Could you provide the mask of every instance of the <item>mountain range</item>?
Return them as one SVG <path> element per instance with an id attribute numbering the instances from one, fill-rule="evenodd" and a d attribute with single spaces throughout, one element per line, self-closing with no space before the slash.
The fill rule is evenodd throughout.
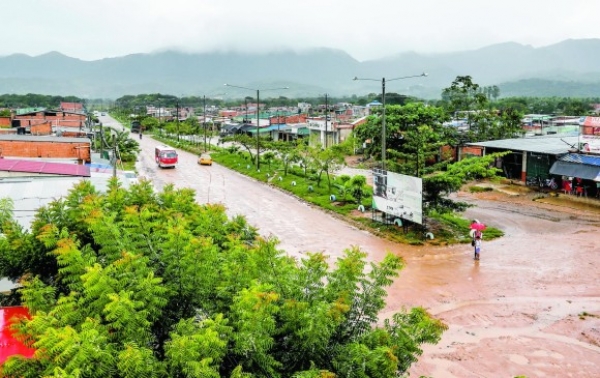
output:
<path id="1" fill-rule="evenodd" d="M 124 95 L 155 93 L 238 98 L 255 95 L 255 91 L 231 87 L 223 87 L 224 83 L 261 90 L 261 97 L 315 97 L 327 93 L 333 96 L 349 96 L 381 92 L 381 78 L 386 77 L 386 92 L 394 92 L 429 99 L 440 98 L 442 88 L 449 87 L 457 76 L 470 75 L 474 82 L 482 86 L 499 86 L 501 97 L 523 96 L 600 97 L 600 39 L 570 39 L 553 45 L 537 48 L 512 42 L 497 44 L 475 50 L 435 54 L 401 53 L 376 60 L 358 61 L 344 51 L 325 48 L 307 50 L 302 52 L 282 51 L 260 54 L 248 54 L 232 52 L 190 53 L 167 51 L 85 61 L 54 52 L 33 57 L 23 54 L 16 54 L 0 57 L 0 93 L 26 94 L 71 95 L 87 98 L 115 99 Z M 390 79 L 421 74 L 425 71 L 429 76 L 394 81 Z M 271 90 L 263 94 L 268 88 L 290 87 L 286 90 Z M 351 80 L 355 77 L 374 80 Z"/>

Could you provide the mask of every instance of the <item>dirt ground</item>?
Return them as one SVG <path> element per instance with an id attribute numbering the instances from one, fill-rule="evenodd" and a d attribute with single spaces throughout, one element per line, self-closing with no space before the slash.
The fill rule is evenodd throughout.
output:
<path id="1" fill-rule="evenodd" d="M 200 203 L 226 203 L 228 215 L 242 214 L 266 236 L 276 235 L 280 241 L 279 247 L 291 256 L 302 258 L 306 252 L 325 251 L 332 261 L 341 257 L 346 246 L 359 245 L 373 262 L 380 261 L 388 251 L 404 257 L 406 265 L 388 291 L 387 305 L 380 317 L 385 318 L 405 307 L 422 306 L 449 326 L 438 345 L 425 345 L 423 354 L 410 371 L 411 377 L 425 376 L 438 378 L 503 377 L 600 377 L 600 286 L 598 282 L 600 259 L 600 211 L 589 203 L 570 201 L 564 196 L 546 198 L 542 201 L 531 201 L 539 194 L 522 191 L 520 187 L 508 187 L 473 195 L 466 191 L 453 194 L 456 199 L 475 204 L 464 215 L 505 231 L 505 237 L 488 241 L 484 237 L 480 261 L 474 261 L 470 244 L 446 247 L 406 246 L 376 237 L 292 198 L 286 194 L 231 172 L 217 164 L 200 168 L 195 155 L 180 150 L 180 166 L 175 170 L 156 170 L 153 158 L 154 143 L 149 137 L 141 141 L 143 151 L 139 171 L 151 178 L 159 190 L 167 183 L 195 189 Z"/>
<path id="2" fill-rule="evenodd" d="M 387 310 L 389 315 L 403 307 L 423 306 L 433 315 L 443 320 L 449 327 L 438 344 L 425 346 L 423 355 L 410 371 L 410 377 L 426 376 L 439 378 L 500 377 L 600 377 L 600 232 L 600 206 L 569 200 L 567 196 L 547 197 L 540 201 L 532 201 L 540 194 L 523 192 L 517 188 L 499 188 L 495 191 L 475 194 L 459 191 L 454 198 L 477 205 L 467 210 L 466 216 L 503 230 L 506 236 L 496 240 L 482 242 L 481 261 L 474 261 L 471 245 L 446 247 L 401 248 L 398 252 L 406 260 L 406 267 L 389 291 Z"/>

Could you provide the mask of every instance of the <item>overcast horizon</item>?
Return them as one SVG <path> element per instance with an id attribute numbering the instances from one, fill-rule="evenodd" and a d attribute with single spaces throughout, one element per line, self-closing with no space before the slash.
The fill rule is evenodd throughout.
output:
<path id="1" fill-rule="evenodd" d="M 167 3 L 137 0 L 98 0 L 90 3 L 73 0 L 4 0 L 3 5 L 3 27 L 12 33 L 0 46 L 0 56 L 19 54 L 36 56 L 55 51 L 73 58 L 89 61 L 135 54 L 174 50 L 191 53 L 236 51 L 263 53 L 284 50 L 304 51 L 317 48 L 330 48 L 344 51 L 359 61 L 378 59 L 406 52 L 429 54 L 474 50 L 500 43 L 513 42 L 538 48 L 558 43 L 568 39 L 600 38 L 595 19 L 600 12 L 600 2 L 590 2 L 586 0 L 524 1 L 511 0 L 490 4 L 475 0 L 461 0 L 454 2 L 439 0 L 423 0 L 419 2 L 373 0 L 369 2 L 353 0 L 305 1 L 296 3 L 267 0 L 246 1 L 236 0 L 172 0 Z"/>

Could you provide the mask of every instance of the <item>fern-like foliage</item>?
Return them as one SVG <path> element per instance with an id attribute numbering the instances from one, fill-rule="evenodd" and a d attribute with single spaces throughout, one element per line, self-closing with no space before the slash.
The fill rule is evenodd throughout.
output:
<path id="1" fill-rule="evenodd" d="M 437 341 L 446 327 L 420 309 L 399 313 L 379 327 L 378 314 L 385 307 L 386 290 L 403 266 L 399 257 L 389 255 L 378 263 L 366 263 L 366 254 L 357 247 L 351 247 L 330 267 L 325 253 L 309 253 L 299 260 L 286 256 L 276 237 L 262 238 L 243 216 L 228 218 L 223 205 L 199 205 L 193 191 L 168 185 L 157 194 L 144 182 L 127 190 L 113 179 L 106 193 L 99 193 L 87 182 L 76 185 L 68 195 L 39 210 L 30 232 L 25 231 L 8 218 L 3 224 L 5 238 L 0 240 L 0 269 L 3 275 L 20 279 L 22 304 L 29 309 L 32 319 L 20 319 L 13 327 L 16 338 L 36 351 L 32 359 L 13 357 L 0 366 L 2 377 L 106 377 L 110 378 L 265 377 L 395 377 L 405 372 L 421 353 L 420 344 Z"/>

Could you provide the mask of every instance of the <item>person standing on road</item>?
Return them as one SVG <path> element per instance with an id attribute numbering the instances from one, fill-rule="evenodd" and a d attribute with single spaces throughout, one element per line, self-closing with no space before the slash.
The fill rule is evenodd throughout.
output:
<path id="1" fill-rule="evenodd" d="M 475 236 L 474 247 L 474 260 L 478 260 L 480 259 L 481 243 L 482 240 L 481 235 L 477 235 Z M 476 231 L 479 232 L 480 234 L 480 231 Z"/>
<path id="2" fill-rule="evenodd" d="M 481 248 L 481 243 L 483 236 L 483 234 L 481 230 L 481 227 L 478 227 L 479 221 L 476 219 L 472 221 L 470 228 L 471 228 L 470 233 L 471 238 L 472 236 L 472 242 L 471 244 L 474 248 L 474 260 L 479 260 Z"/>
<path id="3" fill-rule="evenodd" d="M 140 129 L 139 136 L 140 141 L 141 140 L 143 135 L 141 130 Z"/>

